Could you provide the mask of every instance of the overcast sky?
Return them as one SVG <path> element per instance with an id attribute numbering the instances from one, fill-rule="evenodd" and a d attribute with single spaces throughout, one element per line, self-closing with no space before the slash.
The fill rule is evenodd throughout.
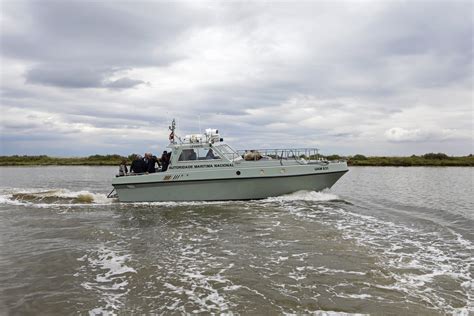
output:
<path id="1" fill-rule="evenodd" d="M 168 124 L 176 117 L 180 136 L 209 127 L 218 128 L 226 141 L 238 149 L 253 148 L 316 147 L 326 154 L 410 155 L 431 152 L 445 152 L 452 155 L 473 153 L 473 1 L 212 1 L 169 2 L 149 1 L 38 1 L 1 0 L 1 83 L 1 155 L 22 154 L 43 154 L 66 156 L 114 153 L 124 154 L 162 151 L 168 142 Z"/>

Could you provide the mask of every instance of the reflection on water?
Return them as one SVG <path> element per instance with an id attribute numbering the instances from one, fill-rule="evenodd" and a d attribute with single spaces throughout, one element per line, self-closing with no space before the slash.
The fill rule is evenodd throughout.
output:
<path id="1" fill-rule="evenodd" d="M 474 312 L 472 268 L 473 258 L 473 226 L 472 187 L 473 172 L 471 168 L 352 168 L 330 192 L 302 192 L 258 201 L 226 202 L 168 202 L 123 204 L 106 198 L 115 168 L 102 167 L 0 168 L 0 243 L 1 247 L 0 276 L 0 302 L 9 314 L 126 313 L 214 313 L 227 312 L 251 314 L 298 313 L 321 314 L 325 311 L 374 314 L 467 314 Z"/>

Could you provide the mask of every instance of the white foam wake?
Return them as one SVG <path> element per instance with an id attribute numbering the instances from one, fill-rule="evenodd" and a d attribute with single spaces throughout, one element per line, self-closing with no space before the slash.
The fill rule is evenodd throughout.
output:
<path id="1" fill-rule="evenodd" d="M 33 188 L 35 189 L 23 188 L 12 188 L 0 190 L 0 204 L 15 205 L 20 205 L 38 207 L 60 206 L 83 205 L 96 204 L 101 205 L 113 203 L 113 199 L 108 199 L 106 195 L 101 193 L 96 193 L 85 190 L 73 191 L 66 189 L 47 188 L 43 189 Z"/>
<path id="2" fill-rule="evenodd" d="M 302 190 L 289 194 L 275 197 L 271 197 L 264 200 L 265 201 L 275 202 L 298 201 L 326 201 L 337 200 L 340 198 L 334 194 L 327 191 L 322 191 L 318 192 L 314 191 L 306 191 Z"/>
<path id="3" fill-rule="evenodd" d="M 95 278 L 82 282 L 81 285 L 84 289 L 97 293 L 100 298 L 99 306 L 89 311 L 89 315 L 96 315 L 113 314 L 123 306 L 123 297 L 128 294 L 130 290 L 129 286 L 129 276 L 138 272 L 127 264 L 131 261 L 131 256 L 114 250 L 102 244 L 98 249 L 87 254 L 77 260 L 86 263 L 79 270 L 79 272 L 74 276 L 78 277 L 82 274 L 89 278 L 90 275 L 95 275 Z"/>

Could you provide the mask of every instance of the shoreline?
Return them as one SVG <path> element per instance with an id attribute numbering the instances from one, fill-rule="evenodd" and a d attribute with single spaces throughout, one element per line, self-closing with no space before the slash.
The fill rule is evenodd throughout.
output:
<path id="1" fill-rule="evenodd" d="M 436 167 L 474 167 L 474 156 L 449 156 L 440 153 L 436 154 L 431 153 L 419 156 L 414 155 L 407 157 L 373 156 L 354 155 L 345 157 L 336 155 L 322 156 L 330 160 L 346 160 L 349 166 L 379 166 L 408 167 L 412 166 L 417 167 L 425 166 Z M 87 157 L 52 157 L 44 155 L 36 156 L 16 156 L 0 156 L 0 166 L 118 166 L 122 160 L 127 160 L 128 164 L 132 161 L 127 157 L 117 155 L 95 155 Z"/>

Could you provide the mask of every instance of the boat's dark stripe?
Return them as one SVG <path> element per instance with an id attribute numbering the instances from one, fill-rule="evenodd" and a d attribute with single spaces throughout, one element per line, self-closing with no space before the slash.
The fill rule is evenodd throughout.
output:
<path id="1" fill-rule="evenodd" d="M 240 180 L 259 179 L 283 178 L 290 177 L 314 176 L 333 174 L 345 173 L 349 170 L 345 170 L 343 171 L 338 171 L 322 173 L 301 174 L 295 175 L 288 175 L 272 176 L 250 177 L 241 177 L 237 176 L 232 178 L 223 178 L 205 179 L 183 180 L 154 181 L 146 182 L 133 182 L 127 183 L 113 184 L 114 187 L 118 187 L 130 185 L 138 185 L 161 184 L 165 184 L 182 183 L 184 182 L 189 183 L 193 182 L 214 181 Z"/>

